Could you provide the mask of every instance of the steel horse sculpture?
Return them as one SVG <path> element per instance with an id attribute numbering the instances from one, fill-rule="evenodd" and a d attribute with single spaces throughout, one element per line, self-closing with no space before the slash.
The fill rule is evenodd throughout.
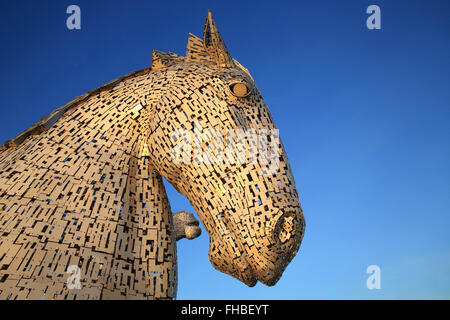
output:
<path id="1" fill-rule="evenodd" d="M 172 213 L 163 184 L 162 176 L 189 199 L 210 237 L 209 259 L 215 268 L 236 278 L 251 287 L 259 281 L 270 286 L 276 283 L 287 265 L 297 253 L 303 236 L 305 224 L 293 176 L 281 142 L 276 145 L 280 150 L 275 159 L 278 164 L 275 171 L 268 174 L 264 170 L 268 164 L 259 157 L 257 161 L 218 163 L 195 161 L 174 161 L 174 152 L 180 140 L 172 133 L 181 131 L 201 134 L 210 128 L 225 134 L 230 130 L 244 132 L 275 129 L 270 113 L 249 72 L 230 56 L 209 11 L 202 39 L 190 34 L 185 58 L 172 53 L 152 52 L 152 66 L 116 79 L 71 101 L 0 147 L 0 299 L 175 299 L 177 290 L 177 266 L 176 239 L 198 237 L 200 228 L 193 215 L 185 212 Z M 210 144 L 202 142 L 200 148 L 211 148 L 212 138 Z"/>

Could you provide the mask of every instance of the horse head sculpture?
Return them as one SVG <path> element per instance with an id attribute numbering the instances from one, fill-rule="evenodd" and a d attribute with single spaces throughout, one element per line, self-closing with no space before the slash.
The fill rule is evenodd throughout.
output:
<path id="1" fill-rule="evenodd" d="M 287 157 L 268 109 L 248 70 L 230 56 L 210 12 L 206 20 L 203 39 L 191 35 L 188 44 L 188 51 L 185 59 L 172 54 L 154 53 L 154 61 L 162 61 L 161 72 L 165 74 L 164 97 L 159 104 L 151 106 L 159 118 L 150 123 L 149 141 L 151 160 L 157 170 L 180 192 L 188 198 L 206 229 L 210 238 L 209 258 L 213 266 L 251 286 L 255 285 L 258 280 L 267 285 L 272 285 L 277 282 L 286 266 L 297 253 L 303 236 L 305 224 L 296 188 Z"/>

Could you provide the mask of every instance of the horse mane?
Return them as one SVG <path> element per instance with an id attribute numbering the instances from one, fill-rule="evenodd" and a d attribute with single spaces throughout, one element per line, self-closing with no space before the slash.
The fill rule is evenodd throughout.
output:
<path id="1" fill-rule="evenodd" d="M 110 90 L 118 84 L 131 78 L 136 77 L 149 72 L 167 67 L 173 64 L 182 62 L 185 58 L 170 52 L 166 53 L 154 50 L 153 49 L 152 58 L 152 66 L 134 71 L 123 76 L 121 76 L 82 95 L 75 98 L 66 104 L 53 111 L 51 114 L 42 118 L 36 123 L 25 130 L 13 138 L 5 142 L 0 148 L 0 152 L 16 147 L 23 143 L 27 138 L 34 135 L 38 135 L 46 131 L 68 110 L 86 101 L 93 96 L 96 95 L 105 90 Z"/>
<path id="2" fill-rule="evenodd" d="M 164 52 L 153 50 L 152 55 L 152 62 L 151 66 L 141 69 L 119 77 L 84 94 L 77 97 L 54 111 L 49 115 L 40 119 L 39 121 L 11 139 L 6 141 L 0 148 L 0 152 L 16 147 L 23 143 L 27 138 L 34 135 L 38 135 L 46 131 L 68 110 L 86 101 L 93 96 L 105 90 L 111 89 L 123 81 L 149 72 L 163 69 L 179 63 L 190 62 L 211 63 L 220 65 L 214 55 L 207 50 L 204 40 L 190 33 L 187 45 L 186 57 L 180 56 L 171 52 Z M 230 57 L 233 64 L 247 73 L 250 78 L 252 78 L 248 70 L 242 66 L 239 62 Z"/>

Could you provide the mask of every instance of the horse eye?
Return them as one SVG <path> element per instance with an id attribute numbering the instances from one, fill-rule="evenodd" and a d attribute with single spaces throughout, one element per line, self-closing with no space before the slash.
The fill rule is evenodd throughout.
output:
<path id="1" fill-rule="evenodd" d="M 240 98 L 247 97 L 251 92 L 247 85 L 246 84 L 241 82 L 237 82 L 230 85 L 230 90 L 233 95 Z"/>

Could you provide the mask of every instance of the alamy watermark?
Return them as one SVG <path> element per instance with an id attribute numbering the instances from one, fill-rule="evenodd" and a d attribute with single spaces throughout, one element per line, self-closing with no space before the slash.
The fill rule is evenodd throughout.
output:
<path id="1" fill-rule="evenodd" d="M 71 15 L 66 19 L 66 25 L 69 30 L 80 30 L 81 28 L 81 10 L 79 6 L 77 5 L 71 5 L 67 7 L 66 12 L 66 13 Z"/>
<path id="2" fill-rule="evenodd" d="M 67 287 L 70 291 L 75 289 L 77 290 L 81 289 L 81 269 L 76 265 L 70 265 L 67 270 L 67 273 L 71 274 L 66 281 Z"/>
<path id="3" fill-rule="evenodd" d="M 367 18 L 366 25 L 369 30 L 371 30 L 377 29 L 377 30 L 381 29 L 381 10 L 379 6 L 375 5 L 371 5 L 367 8 L 366 13 L 368 14 L 372 14 Z"/>
<path id="4" fill-rule="evenodd" d="M 366 285 L 369 290 L 377 289 L 377 290 L 381 289 L 381 270 L 379 266 L 377 265 L 371 265 L 367 267 L 366 272 L 368 274 L 370 274 L 366 282 Z"/>
<path id="5" fill-rule="evenodd" d="M 278 129 L 246 129 L 227 130 L 226 133 L 216 129 L 203 129 L 200 122 L 194 122 L 193 132 L 185 129 L 179 129 L 172 132 L 170 136 L 175 145 L 172 151 L 171 159 L 174 164 L 208 164 L 217 165 L 224 164 L 237 165 L 246 164 L 260 164 L 262 174 L 275 174 L 279 168 L 281 149 L 281 143 Z"/>

